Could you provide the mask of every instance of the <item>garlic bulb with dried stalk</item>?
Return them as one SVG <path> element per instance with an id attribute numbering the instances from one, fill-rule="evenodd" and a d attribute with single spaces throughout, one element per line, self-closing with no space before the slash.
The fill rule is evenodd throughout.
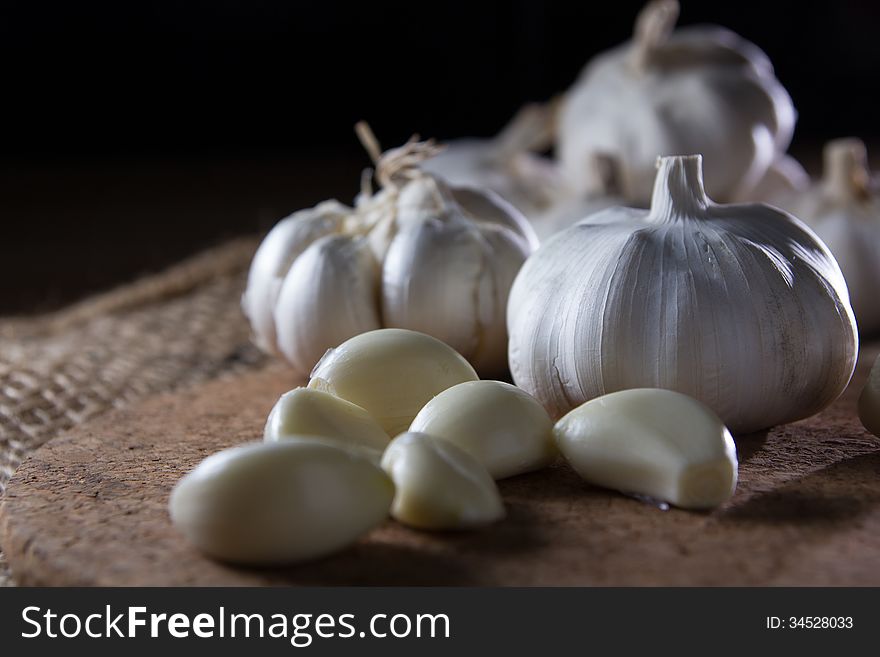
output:
<path id="1" fill-rule="evenodd" d="M 447 143 L 442 152 L 420 164 L 423 170 L 440 177 L 451 185 L 475 187 L 494 191 L 531 219 L 534 215 L 548 209 L 562 189 L 561 177 L 554 163 L 547 158 L 536 154 L 552 145 L 556 106 L 555 102 L 545 104 L 531 103 L 524 106 L 495 138 L 487 139 L 458 139 Z"/>
<path id="2" fill-rule="evenodd" d="M 382 187 L 377 193 L 366 182 L 353 209 L 332 200 L 294 214 L 280 222 L 265 238 L 254 258 L 242 304 L 260 347 L 283 356 L 301 376 L 306 376 L 327 350 L 358 334 L 383 327 L 398 327 L 421 331 L 448 343 L 485 375 L 497 374 L 506 370 L 506 342 L 505 309 L 510 286 L 522 263 L 538 242 L 528 222 L 516 209 L 492 192 L 451 186 L 418 168 L 424 160 L 439 152 L 433 142 L 411 142 L 383 154 L 365 124 L 359 126 L 358 132 L 376 163 L 376 176 Z"/>
<path id="3" fill-rule="evenodd" d="M 610 152 L 621 158 L 624 196 L 638 203 L 647 203 L 651 193 L 656 156 L 700 152 L 705 158 L 707 188 L 714 198 L 725 200 L 734 199 L 758 183 L 777 155 L 787 150 L 793 131 L 796 115 L 789 95 L 775 77 L 771 63 L 759 48 L 727 29 L 716 26 L 694 26 L 674 30 L 679 8 L 676 0 L 654 0 L 646 5 L 636 20 L 634 39 L 593 59 L 563 99 L 556 143 L 561 167 L 569 183 L 578 187 L 593 152 Z"/>
<path id="4" fill-rule="evenodd" d="M 581 403 L 607 393 L 631 388 L 660 387 L 687 394 L 708 405 L 734 433 L 750 432 L 806 417 L 824 408 L 843 391 L 853 373 L 858 349 L 858 337 L 843 275 L 826 246 L 809 229 L 791 215 L 764 204 L 717 205 L 705 195 L 700 155 L 661 157 L 650 210 L 611 207 L 554 236 L 528 259 L 513 285 L 508 310 L 510 367 L 515 383 L 541 401 L 553 417 L 559 417 Z"/>
<path id="5" fill-rule="evenodd" d="M 588 216 L 612 206 L 626 205 L 621 182 L 620 165 L 615 155 L 605 153 L 595 153 L 590 158 L 590 165 L 587 170 L 587 190 L 576 194 L 570 190 L 560 195 L 549 209 L 533 218 L 533 225 L 541 243 L 558 232 L 570 227 Z"/>
<path id="6" fill-rule="evenodd" d="M 880 288 L 880 187 L 872 179 L 868 168 L 866 147 L 860 139 L 848 138 L 829 142 L 824 149 L 823 178 L 808 191 L 791 195 L 781 202 L 783 207 L 797 216 L 814 229 L 835 256 L 845 276 L 860 332 L 864 335 L 880 332 L 880 305 L 877 300 L 877 293 Z"/>

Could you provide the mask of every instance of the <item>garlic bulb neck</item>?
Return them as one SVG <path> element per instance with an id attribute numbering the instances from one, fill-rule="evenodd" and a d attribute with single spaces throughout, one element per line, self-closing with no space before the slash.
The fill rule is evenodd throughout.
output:
<path id="1" fill-rule="evenodd" d="M 649 220 L 660 223 L 704 216 L 711 202 L 704 190 L 701 155 L 687 155 L 685 156 L 670 156 L 658 158 L 658 170 L 653 191 Z"/>
<path id="2" fill-rule="evenodd" d="M 424 141 L 419 141 L 418 135 L 414 135 L 402 146 L 382 152 L 381 147 L 375 135 L 366 121 L 360 121 L 355 126 L 355 131 L 361 143 L 375 165 L 375 178 L 383 188 L 392 189 L 397 188 L 408 181 L 425 175 L 418 165 L 441 152 L 444 148 L 431 139 Z"/>
<path id="3" fill-rule="evenodd" d="M 659 47 L 665 44 L 675 27 L 679 13 L 679 4 L 677 0 L 654 0 L 646 5 L 637 16 L 634 31 L 632 57 L 632 64 L 634 69 L 639 72 L 643 71 L 649 66 L 652 54 Z"/>
<path id="4" fill-rule="evenodd" d="M 860 201 L 870 198 L 870 174 L 867 162 L 867 153 L 865 144 L 859 138 L 846 138 L 831 141 L 825 147 L 823 154 L 823 184 L 828 195 L 836 199 L 846 201 L 856 200 Z"/>

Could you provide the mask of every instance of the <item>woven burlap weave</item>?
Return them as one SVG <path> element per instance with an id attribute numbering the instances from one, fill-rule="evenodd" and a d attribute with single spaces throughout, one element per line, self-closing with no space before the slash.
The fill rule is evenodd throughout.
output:
<path id="1" fill-rule="evenodd" d="M 165 272 L 84 301 L 60 312 L 33 318 L 0 319 L 0 496 L 17 465 L 33 450 L 56 435 L 106 411 L 159 392 L 168 391 L 229 373 L 259 366 L 265 358 L 249 342 L 249 331 L 239 307 L 246 269 L 257 243 L 254 239 L 241 239 L 198 255 Z M 12 583 L 0 548 L 0 586 Z"/>

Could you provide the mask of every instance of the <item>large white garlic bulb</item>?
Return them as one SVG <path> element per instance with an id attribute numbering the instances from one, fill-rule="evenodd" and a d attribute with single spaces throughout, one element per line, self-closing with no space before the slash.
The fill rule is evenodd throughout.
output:
<path id="1" fill-rule="evenodd" d="M 510 286 L 520 266 L 538 242 L 525 217 L 492 192 L 453 187 L 420 170 L 417 165 L 436 151 L 434 144 L 414 142 L 380 156 L 376 143 L 368 138 L 383 188 L 376 194 L 365 188 L 353 209 L 332 200 L 296 213 L 278 223 L 261 243 L 252 263 L 242 306 L 251 324 L 256 342 L 265 350 L 282 355 L 300 375 L 306 376 L 327 350 L 360 333 L 383 327 L 406 328 L 427 333 L 449 344 L 487 376 L 506 370 L 506 342 L 505 309 Z"/>
<path id="2" fill-rule="evenodd" d="M 445 144 L 443 150 L 420 164 L 423 170 L 440 177 L 451 185 L 475 187 L 494 191 L 530 218 L 546 209 L 562 190 L 562 180 L 554 162 L 535 153 L 551 146 L 556 109 L 553 103 L 544 105 L 533 103 L 523 107 L 497 136 L 491 139 L 462 138 Z"/>
<path id="3" fill-rule="evenodd" d="M 557 137 L 557 150 L 563 172 L 571 185 L 582 185 L 583 173 L 593 152 L 611 152 L 621 159 L 625 197 L 644 204 L 650 199 L 656 156 L 684 153 L 704 154 L 706 185 L 713 197 L 724 201 L 737 197 L 758 183 L 777 155 L 787 149 L 794 129 L 795 112 L 789 95 L 775 77 L 769 59 L 756 46 L 728 30 L 715 26 L 696 26 L 673 30 L 679 12 L 676 0 L 652 0 L 637 17 L 634 39 L 593 59 L 563 99 Z"/>
<path id="4" fill-rule="evenodd" d="M 629 388 L 660 387 L 688 394 L 711 407 L 734 433 L 749 432 L 806 417 L 822 409 L 843 391 L 853 372 L 859 342 L 843 276 L 826 246 L 797 218 L 765 204 L 718 205 L 705 196 L 699 155 L 661 157 L 650 210 L 612 207 L 551 238 L 527 260 L 512 288 L 508 310 L 510 367 L 515 383 L 543 403 L 556 418 L 582 403 L 604 394 Z"/>
<path id="5" fill-rule="evenodd" d="M 823 178 L 808 191 L 791 195 L 780 204 L 812 227 L 834 254 L 845 276 L 860 332 L 864 335 L 880 332 L 880 304 L 877 297 L 880 290 L 880 187 L 871 177 L 867 163 L 867 153 L 863 141 L 853 138 L 832 141 L 825 146 Z"/>

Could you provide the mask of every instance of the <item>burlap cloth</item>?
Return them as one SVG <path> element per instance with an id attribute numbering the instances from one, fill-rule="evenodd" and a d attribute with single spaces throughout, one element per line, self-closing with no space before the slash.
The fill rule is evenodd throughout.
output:
<path id="1" fill-rule="evenodd" d="M 249 330 L 239 304 L 248 265 L 258 242 L 254 239 L 241 239 L 210 250 L 161 273 L 86 300 L 62 311 L 37 317 L 0 319 L 0 496 L 14 470 L 30 452 L 57 434 L 107 411 L 158 392 L 172 390 L 242 370 L 258 367 L 265 359 L 249 341 Z M 13 585 L 0 547 L 0 586 Z"/>

